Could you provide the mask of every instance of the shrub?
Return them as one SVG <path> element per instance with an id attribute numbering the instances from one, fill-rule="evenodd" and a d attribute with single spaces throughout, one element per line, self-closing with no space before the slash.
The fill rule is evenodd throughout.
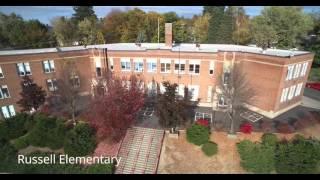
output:
<path id="1" fill-rule="evenodd" d="M 37 114 L 35 118 L 36 119 L 36 123 L 34 128 L 30 131 L 27 136 L 28 137 L 28 141 L 31 145 L 35 146 L 44 147 L 49 147 L 53 149 L 57 149 L 63 147 L 66 132 L 66 128 L 63 121 L 59 119 L 53 118 L 48 117 L 41 114 Z"/>
<path id="2" fill-rule="evenodd" d="M 212 156 L 216 154 L 218 150 L 217 148 L 217 144 L 213 142 L 208 142 L 202 145 L 202 148 L 201 148 L 205 155 L 210 156 Z"/>
<path id="3" fill-rule="evenodd" d="M 91 174 L 112 174 L 114 170 L 114 165 L 112 164 L 94 164 L 89 166 L 88 166 L 86 170 L 86 173 Z"/>
<path id="4" fill-rule="evenodd" d="M 252 125 L 250 123 L 246 122 L 247 123 L 242 124 L 240 128 L 240 131 L 243 133 L 247 134 L 251 134 L 252 130 Z"/>
<path id="5" fill-rule="evenodd" d="M 4 139 L 8 140 L 15 139 L 27 133 L 29 129 L 32 129 L 33 125 L 34 125 L 32 116 L 25 113 L 18 113 L 17 115 L 8 119 L 0 121 L 0 139 Z"/>
<path id="6" fill-rule="evenodd" d="M 93 152 L 96 146 L 96 143 L 93 129 L 86 123 L 78 123 L 67 135 L 65 140 L 64 147 L 65 153 L 71 156 L 84 156 L 89 154 Z"/>
<path id="7" fill-rule="evenodd" d="M 208 142 L 209 138 L 209 130 L 208 128 L 201 125 L 195 124 L 194 124 L 189 128 L 187 130 L 187 140 L 192 143 L 196 145 L 201 145 L 207 142 Z"/>
<path id="8" fill-rule="evenodd" d="M 277 145 L 278 139 L 276 135 L 274 134 L 268 133 L 264 133 L 262 137 L 261 136 L 262 142 L 262 144 L 267 144 L 275 147 Z"/>
<path id="9" fill-rule="evenodd" d="M 29 146 L 28 138 L 25 134 L 25 136 L 22 136 L 18 138 L 13 141 L 13 146 L 18 150 L 25 148 Z"/>
<path id="10" fill-rule="evenodd" d="M 273 171 L 274 169 L 274 148 L 268 144 L 264 144 L 254 143 L 248 140 L 244 140 L 237 144 L 238 151 L 240 155 L 241 161 L 241 166 L 248 171 L 256 173 L 269 173 Z"/>
<path id="11" fill-rule="evenodd" d="M 319 160 L 318 158 L 317 160 L 317 154 L 318 154 L 317 150 L 319 150 L 311 141 L 307 140 L 299 139 L 299 138 L 291 142 L 283 142 L 278 145 L 276 152 L 276 161 L 275 166 L 278 173 L 290 174 L 295 173 L 293 174 L 308 173 L 313 173 L 317 172 L 317 164 Z"/>

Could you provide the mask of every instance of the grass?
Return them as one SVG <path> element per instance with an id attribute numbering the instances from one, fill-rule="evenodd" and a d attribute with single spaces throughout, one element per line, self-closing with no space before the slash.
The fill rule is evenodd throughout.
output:
<path id="1" fill-rule="evenodd" d="M 311 68 L 310 75 L 309 73 L 309 78 L 307 78 L 311 81 L 320 81 L 320 67 L 316 67 L 318 68 Z"/>

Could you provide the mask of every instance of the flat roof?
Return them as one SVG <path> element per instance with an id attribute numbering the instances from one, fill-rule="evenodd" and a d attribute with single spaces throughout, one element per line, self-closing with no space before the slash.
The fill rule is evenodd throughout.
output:
<path id="1" fill-rule="evenodd" d="M 134 43 L 116 43 L 112 44 L 87 45 L 86 47 L 82 46 L 63 47 L 51 48 L 35 49 L 13 50 L 0 50 L 0 56 L 11 55 L 36 54 L 41 53 L 64 52 L 82 50 L 87 50 L 93 48 L 106 48 L 111 51 L 135 51 L 158 50 L 156 49 L 165 50 L 170 50 L 174 52 L 193 52 L 214 53 L 220 51 L 227 51 L 244 52 L 260 54 L 275 56 L 285 57 L 306 54 L 310 53 L 307 51 L 288 50 L 274 49 L 268 49 L 263 52 L 261 48 L 257 47 L 245 46 L 240 45 L 218 44 L 200 44 L 200 48 L 197 48 L 195 44 L 181 43 L 183 44 L 176 44 L 171 47 L 165 46 L 165 43 L 141 43 L 141 46 L 138 46 Z"/>

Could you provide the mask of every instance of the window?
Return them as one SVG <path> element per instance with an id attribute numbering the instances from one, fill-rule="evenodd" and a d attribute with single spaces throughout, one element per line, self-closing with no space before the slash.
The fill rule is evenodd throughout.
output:
<path id="1" fill-rule="evenodd" d="M 196 60 L 190 60 L 189 63 L 189 73 L 194 74 L 199 74 L 200 72 L 200 61 Z"/>
<path id="2" fill-rule="evenodd" d="M 10 106 L 3 106 L 1 107 L 2 115 L 4 118 L 8 118 L 12 117 L 16 115 L 15 110 L 13 105 L 8 105 Z"/>
<path id="3" fill-rule="evenodd" d="M 209 74 L 212 75 L 214 74 L 214 61 L 210 61 L 209 70 Z"/>
<path id="4" fill-rule="evenodd" d="M 43 61 L 43 66 L 45 74 L 46 73 L 50 73 L 55 71 L 54 62 L 53 60 L 45 60 L 47 61 Z"/>
<path id="5" fill-rule="evenodd" d="M 177 88 L 177 93 L 180 97 L 184 97 L 185 93 L 185 86 L 183 84 L 179 84 Z"/>
<path id="6" fill-rule="evenodd" d="M 137 72 L 143 72 L 143 68 L 144 64 L 143 63 L 143 59 L 135 59 L 133 60 L 134 64 L 134 71 Z"/>
<path id="7" fill-rule="evenodd" d="M 289 67 L 288 65 L 287 72 L 286 80 L 291 80 L 292 78 L 294 65 L 290 65 Z"/>
<path id="8" fill-rule="evenodd" d="M 300 95 L 303 83 L 299 83 L 297 86 L 295 93 L 295 96 L 299 96 Z"/>
<path id="9" fill-rule="evenodd" d="M 148 70 L 146 71 L 151 72 L 152 72 L 156 73 L 157 71 L 157 59 L 147 59 L 147 66 Z"/>
<path id="10" fill-rule="evenodd" d="M 130 58 L 122 58 L 121 61 L 121 70 L 124 71 L 131 71 L 131 63 Z"/>
<path id="11" fill-rule="evenodd" d="M 282 93 L 281 97 L 280 102 L 285 102 L 287 98 L 288 94 L 289 88 L 284 88 L 282 92 Z"/>
<path id="12" fill-rule="evenodd" d="M 49 91 L 56 91 L 58 88 L 57 84 L 57 80 L 55 79 L 47 79 L 47 86 Z"/>
<path id="13" fill-rule="evenodd" d="M 189 93 L 192 98 L 190 99 L 193 101 L 197 101 L 198 99 L 199 90 L 199 86 L 197 85 L 189 85 L 188 87 Z"/>
<path id="14" fill-rule="evenodd" d="M 229 82 L 230 78 L 230 72 L 224 72 L 223 79 L 224 86 L 225 84 L 226 86 Z"/>
<path id="15" fill-rule="evenodd" d="M 208 91 L 207 98 L 207 102 L 211 102 L 212 100 L 212 88 L 213 90 L 212 86 L 208 86 Z"/>
<path id="16" fill-rule="evenodd" d="M 6 85 L 2 85 L 0 91 L 0 99 L 6 98 L 10 98 L 9 89 L 8 91 L 8 86 Z"/>
<path id="17" fill-rule="evenodd" d="M 80 80 L 78 76 L 73 76 L 70 80 L 71 85 L 75 88 L 79 88 L 80 86 Z"/>
<path id="18" fill-rule="evenodd" d="M 26 63 L 17 63 L 18 71 L 18 72 L 20 76 L 31 75 L 31 70 L 30 65 L 27 61 Z"/>
<path id="19" fill-rule="evenodd" d="M 150 97 L 154 97 L 156 95 L 157 91 L 157 87 L 156 82 L 153 81 L 153 82 L 148 83 L 147 87 L 148 91 L 148 96 Z"/>
<path id="20" fill-rule="evenodd" d="M 308 66 L 308 62 L 304 62 L 306 63 L 303 63 L 303 65 L 300 76 L 303 77 L 301 76 L 305 76 Z"/>
<path id="21" fill-rule="evenodd" d="M 164 73 L 169 73 L 172 71 L 170 70 L 171 60 L 169 59 L 160 59 L 160 65 L 161 71 L 159 72 Z"/>
<path id="22" fill-rule="evenodd" d="M 288 95 L 288 100 L 291 100 L 293 97 L 295 91 L 296 85 L 294 85 L 290 87 L 290 91 Z"/>
<path id="23" fill-rule="evenodd" d="M 218 107 L 226 107 L 227 106 L 227 102 L 224 96 L 222 95 L 221 94 L 218 98 Z"/>
<path id="24" fill-rule="evenodd" d="M 185 60 L 175 60 L 175 67 L 174 71 L 175 73 L 184 74 L 185 72 Z"/>
<path id="25" fill-rule="evenodd" d="M 4 76 L 1 66 L 0 67 L 0 78 L 4 78 Z"/>
<path id="26" fill-rule="evenodd" d="M 302 64 L 296 64 L 295 67 L 295 71 L 293 79 L 294 78 L 298 78 L 299 76 Z"/>
<path id="27" fill-rule="evenodd" d="M 102 76 L 101 61 L 100 57 L 96 57 L 94 58 L 96 69 L 96 75 L 97 77 L 101 77 Z"/>

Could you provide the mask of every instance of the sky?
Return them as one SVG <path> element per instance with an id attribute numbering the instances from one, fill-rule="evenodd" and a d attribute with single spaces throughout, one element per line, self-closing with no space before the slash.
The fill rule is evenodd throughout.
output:
<path id="1" fill-rule="evenodd" d="M 43 23 L 50 24 L 50 20 L 57 16 L 64 16 L 71 17 L 74 12 L 71 6 L 0 6 L 0 12 L 7 14 L 9 14 L 13 12 L 20 15 L 25 19 L 29 20 L 30 19 L 37 19 Z M 169 12 L 172 11 L 176 12 L 179 16 L 183 16 L 190 19 L 194 15 L 198 15 L 202 13 L 203 7 L 204 6 L 94 6 L 95 14 L 100 18 L 104 17 L 113 9 L 120 9 L 124 10 L 128 9 L 132 9 L 135 7 L 137 7 L 147 12 L 150 11 L 155 11 L 161 13 Z M 264 6 L 244 6 L 246 13 L 250 16 L 254 16 L 259 15 Z M 304 6 L 304 12 L 320 11 L 320 6 Z"/>

